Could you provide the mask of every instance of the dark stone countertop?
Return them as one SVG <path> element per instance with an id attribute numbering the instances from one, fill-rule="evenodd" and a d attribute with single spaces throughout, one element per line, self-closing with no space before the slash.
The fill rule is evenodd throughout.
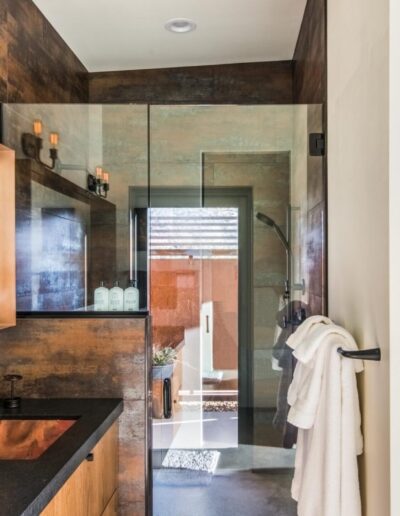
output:
<path id="1" fill-rule="evenodd" d="M 0 419 L 77 419 L 76 423 L 70 428 L 36 460 L 0 460 L 0 514 L 10 516 L 37 516 L 44 508 L 77 467 L 85 458 L 123 411 L 123 403 L 122 399 L 23 399 L 20 409 L 13 411 L 0 409 Z"/>

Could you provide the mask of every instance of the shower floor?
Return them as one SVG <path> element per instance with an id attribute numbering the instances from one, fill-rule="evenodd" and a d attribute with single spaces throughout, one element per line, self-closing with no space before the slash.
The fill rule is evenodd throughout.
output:
<path id="1" fill-rule="evenodd" d="M 221 473 L 214 475 L 210 484 L 205 486 L 172 487 L 155 484 L 153 494 L 153 516 L 241 516 L 247 515 L 256 516 L 296 516 L 296 504 L 290 497 L 290 487 L 293 471 L 281 469 L 264 472 L 241 471 L 229 474 Z"/>

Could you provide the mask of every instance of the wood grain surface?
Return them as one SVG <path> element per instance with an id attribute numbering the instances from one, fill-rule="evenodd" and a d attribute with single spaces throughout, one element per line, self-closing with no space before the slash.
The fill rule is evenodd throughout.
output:
<path id="1" fill-rule="evenodd" d="M 0 102 L 48 103 L 87 102 L 88 98 L 88 73 L 85 67 L 31 0 L 0 0 Z"/>
<path id="2" fill-rule="evenodd" d="M 188 67 L 110 72 L 90 73 L 89 78 L 90 103 L 134 103 L 171 104 L 288 104 L 292 103 L 292 61 L 287 61 Z"/>

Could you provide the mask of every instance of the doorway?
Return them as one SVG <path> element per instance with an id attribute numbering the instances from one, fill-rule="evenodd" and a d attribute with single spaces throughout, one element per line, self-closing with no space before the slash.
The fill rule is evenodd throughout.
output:
<path id="1" fill-rule="evenodd" d="M 173 412 L 177 422 L 175 426 L 171 420 L 167 423 L 174 435 L 174 447 L 206 447 L 210 443 L 220 443 L 221 447 L 236 446 L 239 442 L 250 444 L 252 437 L 253 406 L 252 353 L 252 333 L 251 258 L 252 192 L 250 188 L 207 188 L 203 190 L 200 207 L 198 191 L 186 188 L 178 189 L 153 189 L 149 214 L 149 231 L 150 294 L 153 325 L 153 343 L 155 348 L 171 346 L 177 350 L 179 369 L 174 376 L 181 376 L 173 386 Z M 163 422 L 154 422 L 153 429 L 156 450 L 162 448 L 161 443 L 169 442 L 170 437 Z M 203 425 L 204 412 L 214 412 L 213 424 Z M 190 418 L 199 424 L 189 424 Z M 224 412 L 232 412 L 229 419 Z"/>

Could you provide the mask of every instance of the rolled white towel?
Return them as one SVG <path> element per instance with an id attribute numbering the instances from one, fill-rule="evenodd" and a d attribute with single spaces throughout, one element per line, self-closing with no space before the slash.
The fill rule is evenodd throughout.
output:
<path id="1" fill-rule="evenodd" d="M 313 329 L 317 325 L 326 325 L 333 324 L 331 320 L 327 317 L 322 315 L 315 315 L 306 319 L 288 339 L 287 343 L 292 349 L 296 349 L 297 345 L 302 342 Z"/>

